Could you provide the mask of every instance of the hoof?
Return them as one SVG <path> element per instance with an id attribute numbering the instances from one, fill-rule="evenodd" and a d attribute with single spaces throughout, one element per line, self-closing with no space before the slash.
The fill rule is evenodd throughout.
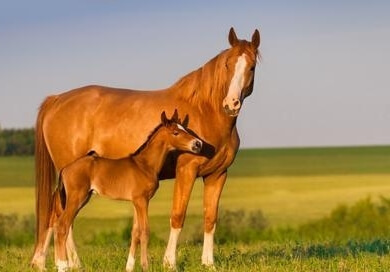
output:
<path id="1" fill-rule="evenodd" d="M 44 256 L 36 257 L 34 256 L 33 260 L 31 262 L 31 267 L 36 270 L 40 271 L 44 271 L 46 270 L 45 265 L 45 258 Z"/>

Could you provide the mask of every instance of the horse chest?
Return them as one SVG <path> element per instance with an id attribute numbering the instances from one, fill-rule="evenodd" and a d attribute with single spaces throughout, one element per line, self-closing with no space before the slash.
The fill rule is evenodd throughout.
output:
<path id="1" fill-rule="evenodd" d="M 232 163 L 234 159 L 236 152 L 234 149 L 228 146 L 224 146 L 224 147 L 217 151 L 214 157 L 209 160 L 200 166 L 199 176 L 204 176 L 209 174 L 213 172 L 224 172 Z"/>

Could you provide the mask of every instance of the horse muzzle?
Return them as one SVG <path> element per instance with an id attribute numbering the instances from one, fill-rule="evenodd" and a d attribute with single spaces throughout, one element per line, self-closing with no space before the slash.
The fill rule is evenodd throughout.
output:
<path id="1" fill-rule="evenodd" d="M 230 99 L 226 97 L 223 101 L 223 106 L 225 113 L 232 117 L 237 117 L 241 108 L 241 103 L 240 99 L 236 98 L 230 98 Z"/>

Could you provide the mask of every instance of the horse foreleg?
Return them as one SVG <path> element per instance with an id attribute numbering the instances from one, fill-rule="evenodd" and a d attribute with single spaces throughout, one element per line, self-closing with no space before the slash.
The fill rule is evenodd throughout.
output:
<path id="1" fill-rule="evenodd" d="M 196 169 L 186 166 L 182 166 L 177 169 L 176 174 L 176 180 L 174 186 L 173 203 L 170 221 L 170 225 L 171 229 L 167 246 L 164 256 L 164 266 L 167 266 L 169 268 L 174 269 L 176 265 L 176 252 L 177 244 L 181 230 L 183 226 L 184 222 L 189 199 L 195 181 L 196 175 Z"/>
<path id="2" fill-rule="evenodd" d="M 136 249 L 138 244 L 140 240 L 140 231 L 137 218 L 137 212 L 134 206 L 133 220 L 133 224 L 131 232 L 131 241 L 129 253 L 126 265 L 126 271 L 128 272 L 133 271 L 135 263 L 135 259 Z"/>
<path id="3" fill-rule="evenodd" d="M 214 264 L 213 252 L 214 240 L 214 234 L 216 226 L 217 217 L 218 211 L 218 206 L 221 193 L 226 180 L 226 172 L 218 175 L 211 175 L 204 178 L 204 239 L 202 257 L 202 264 L 208 266 L 213 266 Z"/>

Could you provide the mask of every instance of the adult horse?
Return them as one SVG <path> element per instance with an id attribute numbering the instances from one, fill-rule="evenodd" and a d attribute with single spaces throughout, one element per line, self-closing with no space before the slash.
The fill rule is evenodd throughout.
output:
<path id="1" fill-rule="evenodd" d="M 52 190 L 56 172 L 77 159 L 92 151 L 103 157 L 114 158 L 124 157 L 136 151 L 159 122 L 162 110 L 171 115 L 176 108 L 180 113 L 188 115 L 188 128 L 211 147 L 212 152 L 203 149 L 205 156 L 184 153 L 167 160 L 159 178 L 176 178 L 174 186 L 173 199 L 170 222 L 171 229 L 168 243 L 163 262 L 170 267 L 175 267 L 176 257 L 176 247 L 180 232 L 183 226 L 188 202 L 196 177 L 203 177 L 204 185 L 204 240 L 202 258 L 202 264 L 213 265 L 213 241 L 220 195 L 227 177 L 227 168 L 232 164 L 239 146 L 239 138 L 236 126 L 236 120 L 244 99 L 253 92 L 254 75 L 260 41 L 259 31 L 255 30 L 250 41 L 238 39 L 232 27 L 228 37 L 231 47 L 223 51 L 198 69 L 187 74 L 167 89 L 152 91 L 139 91 L 97 86 L 87 86 L 57 95 L 47 97 L 40 108 L 36 124 L 36 189 L 37 237 L 32 264 L 44 269 L 47 248 L 53 231 L 48 227 L 49 223 Z M 78 266 L 79 263 L 70 228 L 67 244 L 67 248 L 70 266 Z"/>

